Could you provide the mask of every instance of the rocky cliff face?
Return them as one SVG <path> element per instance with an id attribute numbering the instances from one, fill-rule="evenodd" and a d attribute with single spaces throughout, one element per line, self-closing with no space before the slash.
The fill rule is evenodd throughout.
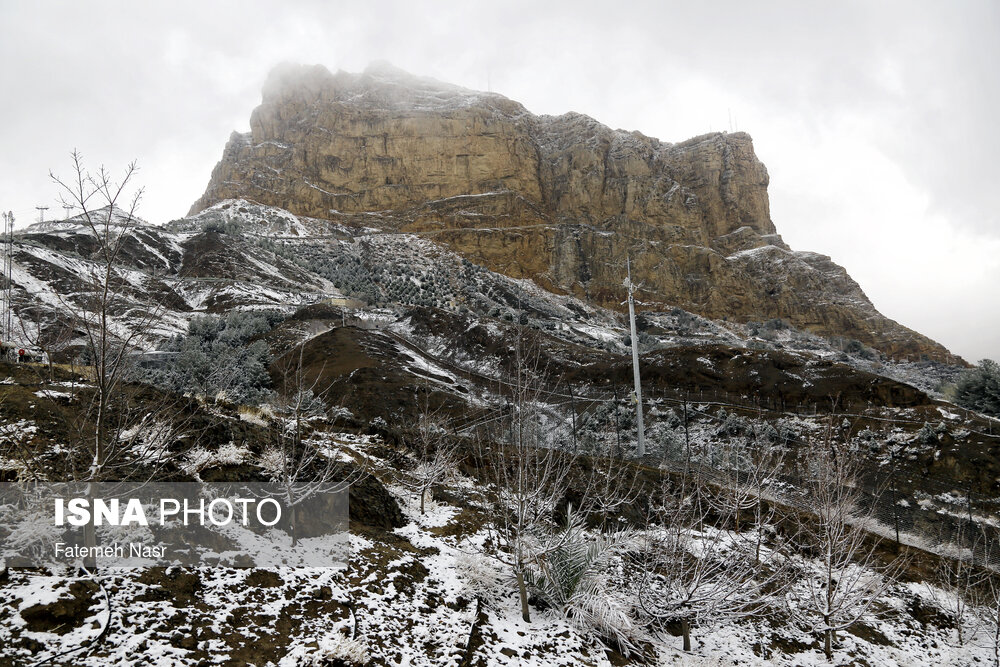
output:
<path id="1" fill-rule="evenodd" d="M 392 231 L 419 232 L 490 268 L 516 278 L 530 278 L 551 291 L 571 293 L 605 306 L 620 307 L 625 258 L 631 256 L 634 278 L 643 285 L 638 296 L 648 310 L 679 306 L 709 317 L 746 321 L 779 318 L 816 333 L 854 338 L 898 357 L 953 358 L 942 346 L 880 315 L 844 269 L 818 253 L 793 252 L 781 241 L 769 216 L 767 170 L 754 154 L 751 137 L 744 133 L 713 133 L 673 145 L 635 132 L 611 129 L 584 115 L 536 116 L 512 100 L 412 76 L 387 66 L 371 67 L 362 74 L 332 73 L 322 67 L 283 66 L 273 71 L 264 87 L 262 104 L 252 113 L 250 134 L 232 134 L 204 195 L 192 206 L 192 214 L 224 199 L 245 198 L 307 216 Z"/>

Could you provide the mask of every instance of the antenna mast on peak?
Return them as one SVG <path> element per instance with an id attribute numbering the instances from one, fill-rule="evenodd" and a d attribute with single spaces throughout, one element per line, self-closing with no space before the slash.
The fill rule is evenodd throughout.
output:
<path id="1" fill-rule="evenodd" d="M 637 431 L 638 440 L 637 453 L 639 457 L 645 457 L 644 427 L 641 389 L 637 335 L 634 302 L 634 293 L 639 288 L 632 282 L 630 268 L 630 259 L 627 255 L 627 276 L 623 284 L 626 288 L 628 296 L 633 365 L 634 385 L 633 399 L 636 405 Z"/>

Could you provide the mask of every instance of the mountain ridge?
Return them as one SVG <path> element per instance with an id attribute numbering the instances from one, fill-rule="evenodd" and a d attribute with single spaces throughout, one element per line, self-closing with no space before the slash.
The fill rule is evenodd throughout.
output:
<path id="1" fill-rule="evenodd" d="M 607 127 L 586 115 L 537 116 L 500 94 L 472 91 L 379 65 L 357 75 L 316 66 L 282 66 L 273 70 L 263 88 L 262 103 L 252 113 L 249 134 L 233 133 L 203 195 L 190 209 L 194 214 L 222 200 L 242 198 L 305 216 L 425 235 L 477 263 L 514 278 L 529 278 L 554 293 L 575 295 L 598 305 L 620 309 L 624 260 L 630 256 L 636 280 L 643 286 L 638 299 L 655 311 L 674 306 L 714 319 L 757 320 L 780 319 L 817 334 L 853 338 L 898 358 L 961 361 L 941 345 L 881 315 L 849 274 L 823 254 L 792 251 L 781 239 L 771 219 L 767 191 L 770 178 L 747 133 L 712 133 L 674 143 Z"/>

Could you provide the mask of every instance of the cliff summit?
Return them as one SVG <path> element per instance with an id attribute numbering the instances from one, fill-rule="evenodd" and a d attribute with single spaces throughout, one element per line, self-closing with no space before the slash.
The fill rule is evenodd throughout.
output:
<path id="1" fill-rule="evenodd" d="M 767 170 L 755 155 L 751 138 L 747 133 L 712 133 L 675 144 L 605 126 L 584 114 L 535 115 L 502 95 L 475 91 L 413 75 L 381 62 L 360 73 L 332 72 L 321 66 L 282 65 L 273 70 L 263 88 L 262 103 L 252 112 L 249 133 L 231 135 L 203 196 L 191 208 L 192 215 L 225 199 L 242 198 L 307 216 L 395 232 L 420 233 L 489 268 L 516 278 L 529 278 L 550 291 L 573 294 L 604 306 L 620 308 L 625 257 L 630 257 L 643 308 L 661 310 L 676 306 L 717 320 L 760 321 L 779 318 L 810 332 L 855 339 L 899 358 L 955 359 L 943 346 L 881 315 L 846 271 L 821 254 L 792 251 L 779 237 L 769 214 Z"/>

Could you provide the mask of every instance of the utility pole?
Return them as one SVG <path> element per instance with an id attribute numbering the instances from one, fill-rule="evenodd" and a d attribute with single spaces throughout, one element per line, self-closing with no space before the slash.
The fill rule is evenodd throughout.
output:
<path id="1" fill-rule="evenodd" d="M 2 212 L 3 226 L 3 241 L 4 245 L 3 260 L 3 271 L 4 283 L 2 289 L 2 322 L 0 322 L 0 327 L 2 327 L 2 331 L 0 331 L 0 340 L 4 341 L 8 341 L 7 319 L 6 315 L 7 311 L 7 259 L 8 251 L 7 240 L 8 236 L 7 231 L 9 224 L 8 219 L 12 212 Z"/>
<path id="2" fill-rule="evenodd" d="M 2 290 L 3 304 L 2 319 L 2 338 L 8 342 L 12 340 L 12 320 L 11 315 L 12 305 L 11 301 L 12 293 L 12 255 L 13 251 L 12 240 L 14 217 L 13 212 L 9 211 L 3 214 L 3 241 L 4 245 L 3 264 L 3 272 L 4 284 Z"/>
<path id="3" fill-rule="evenodd" d="M 69 204 L 63 204 L 62 207 L 64 208 L 65 218 L 63 219 L 67 219 L 71 218 L 70 213 L 73 208 L 73 206 Z"/>
<path id="4" fill-rule="evenodd" d="M 636 407 L 638 445 L 637 454 L 642 458 L 645 454 L 644 429 L 639 362 L 637 334 L 635 320 L 634 293 L 638 288 L 631 280 L 630 265 L 630 258 L 627 258 L 627 276 L 623 284 L 627 288 L 629 310 L 634 378 L 634 399 Z"/>
<path id="5" fill-rule="evenodd" d="M 46 206 L 38 206 L 34 207 L 39 211 L 39 217 L 38 222 L 44 222 L 44 212 L 49 208 Z"/>
<path id="6" fill-rule="evenodd" d="M 12 275 L 13 253 L 13 241 L 14 215 L 9 210 L 8 215 L 8 223 L 6 231 L 6 276 L 6 330 L 9 336 L 13 339 L 13 331 L 12 318 L 13 314 L 12 297 Z"/>

